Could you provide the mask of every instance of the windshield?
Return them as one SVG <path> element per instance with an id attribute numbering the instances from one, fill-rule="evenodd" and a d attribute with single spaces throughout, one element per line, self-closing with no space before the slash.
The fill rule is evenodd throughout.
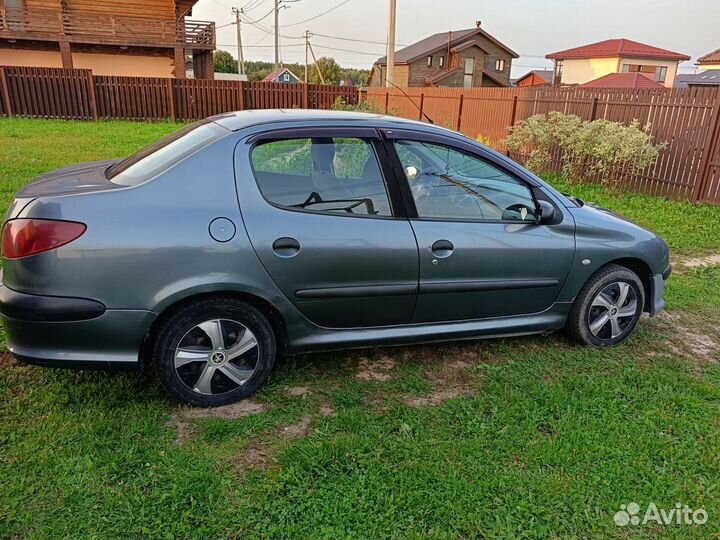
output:
<path id="1" fill-rule="evenodd" d="M 228 133 L 226 129 L 208 120 L 203 120 L 181 129 L 145 148 L 109 168 L 106 172 L 106 177 L 114 183 L 125 186 L 133 186 L 147 181 L 193 153 Z"/>

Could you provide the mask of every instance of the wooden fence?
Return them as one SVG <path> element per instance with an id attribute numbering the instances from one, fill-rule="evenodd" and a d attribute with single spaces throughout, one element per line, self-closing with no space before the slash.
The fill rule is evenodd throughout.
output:
<path id="1" fill-rule="evenodd" d="M 628 190 L 720 205 L 720 88 L 706 88 L 675 90 L 595 90 L 552 88 L 530 89 L 493 89 L 408 88 L 406 97 L 399 89 L 370 88 L 366 98 L 381 110 L 404 117 L 422 120 L 425 112 L 436 123 L 462 132 L 471 137 L 484 136 L 500 149 L 511 125 L 533 115 L 557 111 L 577 115 L 587 120 L 604 119 L 628 123 L 637 118 L 642 125 L 649 124 L 654 140 L 667 144 L 655 166 L 636 174 L 624 173 L 620 179 Z M 94 75 L 90 70 L 18 67 L 0 67 L 0 115 L 67 119 L 194 120 L 229 111 L 268 108 L 295 108 L 330 109 L 339 97 L 351 105 L 358 102 L 358 90 L 352 87 L 252 82 L 109 76 Z M 556 159 L 553 166 L 558 170 L 563 165 Z"/>
<path id="2" fill-rule="evenodd" d="M 423 120 L 426 113 L 437 124 L 454 129 L 474 138 L 481 135 L 490 139 L 496 148 L 503 149 L 502 142 L 512 125 L 533 115 L 556 111 L 577 115 L 587 120 L 605 119 L 629 124 L 635 118 L 643 125 L 650 124 L 650 132 L 656 142 L 665 142 L 666 146 L 656 164 L 638 174 L 623 173 L 620 179 L 626 189 L 640 192 L 720 205 L 720 88 L 704 88 L 675 90 L 657 89 L 627 90 L 596 90 L 557 88 L 519 89 L 476 88 L 472 89 L 438 88 L 407 88 L 408 99 L 399 89 L 369 88 L 366 98 L 382 111 L 408 118 Z M 552 166 L 559 171 L 562 165 L 557 158 Z"/>
<path id="3" fill-rule="evenodd" d="M 358 90 L 352 87 L 252 82 L 94 75 L 90 70 L 77 69 L 16 67 L 0 67 L 0 115 L 11 116 L 90 120 L 101 119 L 156 120 L 168 119 L 184 121 L 195 120 L 224 112 L 249 109 L 289 108 L 331 109 L 339 96 L 352 105 L 358 102 Z"/>

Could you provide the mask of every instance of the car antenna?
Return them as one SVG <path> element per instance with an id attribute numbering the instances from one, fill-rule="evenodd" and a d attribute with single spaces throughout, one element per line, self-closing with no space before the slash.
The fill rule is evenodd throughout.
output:
<path id="1" fill-rule="evenodd" d="M 415 101 L 415 100 L 406 93 L 403 88 L 397 85 L 393 82 L 389 80 L 386 80 L 386 84 L 387 83 L 401 91 L 403 95 L 409 99 L 410 101 L 427 120 L 431 124 L 435 124 L 433 120 L 429 117 Z M 379 66 L 375 65 L 375 69 L 377 70 L 380 82 L 382 80 L 382 73 Z"/>

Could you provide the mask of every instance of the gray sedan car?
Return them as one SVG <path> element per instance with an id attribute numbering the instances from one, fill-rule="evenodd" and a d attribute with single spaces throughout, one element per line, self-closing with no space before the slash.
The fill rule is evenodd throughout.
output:
<path id="1" fill-rule="evenodd" d="M 23 362 L 51 366 L 110 369 L 153 367 L 166 389 L 180 401 L 201 406 L 218 406 L 246 398 L 268 378 L 277 355 L 342 348 L 541 333 L 565 328 L 572 338 L 585 345 L 609 346 L 626 340 L 645 311 L 654 315 L 663 309 L 663 286 L 670 273 L 668 246 L 662 239 L 617 215 L 563 195 L 509 159 L 457 133 L 428 124 L 377 115 L 314 111 L 248 111 L 216 116 L 188 126 L 124 160 L 80 164 L 46 174 L 20 190 L 7 214 L 2 236 L 3 270 L 0 305 L 10 351 Z"/>

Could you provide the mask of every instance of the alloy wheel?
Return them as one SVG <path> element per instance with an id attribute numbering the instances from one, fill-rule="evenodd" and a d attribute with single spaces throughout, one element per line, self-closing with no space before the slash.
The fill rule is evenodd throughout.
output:
<path id="1" fill-rule="evenodd" d="M 180 341 L 175 351 L 174 364 L 177 375 L 184 384 L 195 392 L 204 395 L 215 395 L 227 393 L 243 385 L 250 379 L 257 369 L 260 352 L 258 341 L 252 331 L 239 322 L 227 319 L 212 319 L 196 325 L 186 333 Z"/>
<path id="2" fill-rule="evenodd" d="M 623 335 L 627 330 L 632 328 L 634 320 L 637 314 L 638 300 L 636 290 L 627 282 L 617 281 L 605 286 L 594 298 L 588 312 L 588 327 L 593 336 L 602 340 L 613 340 Z"/>

